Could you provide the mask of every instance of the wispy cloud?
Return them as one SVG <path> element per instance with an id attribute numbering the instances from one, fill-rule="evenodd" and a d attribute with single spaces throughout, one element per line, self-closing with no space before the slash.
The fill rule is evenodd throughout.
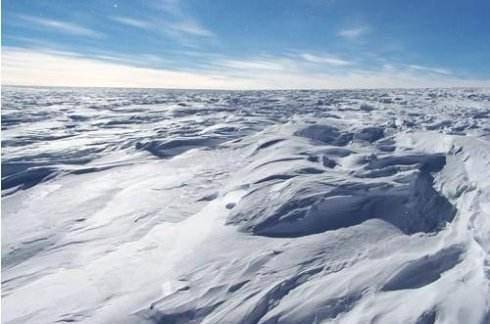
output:
<path id="1" fill-rule="evenodd" d="M 160 0 L 152 2 L 152 6 L 161 11 L 163 11 L 174 16 L 180 16 L 184 15 L 181 4 L 181 0 Z"/>
<path id="2" fill-rule="evenodd" d="M 103 38 L 104 34 L 89 28 L 79 25 L 75 23 L 52 19 L 38 17 L 26 15 L 19 15 L 18 17 L 22 20 L 26 22 L 41 28 L 51 30 L 57 32 L 80 36 L 98 38 Z"/>
<path id="3" fill-rule="evenodd" d="M 280 59 L 276 58 L 272 60 L 265 58 L 252 58 L 254 59 L 242 60 L 230 59 L 226 59 L 219 61 L 215 62 L 216 66 L 230 69 L 239 70 L 244 70 L 248 71 L 252 70 L 257 71 L 285 71 L 288 69 L 289 61 L 286 59 Z"/>
<path id="4" fill-rule="evenodd" d="M 216 35 L 195 21 L 190 19 L 183 19 L 173 23 L 167 24 L 166 26 L 171 33 L 176 33 L 180 36 L 184 34 L 193 36 L 206 37 L 213 37 Z"/>
<path id="5" fill-rule="evenodd" d="M 301 71 L 313 73 L 327 69 L 327 70 L 332 68 L 336 69 L 354 64 L 352 62 L 336 56 L 328 55 L 319 55 L 307 53 L 293 53 L 295 52 L 284 55 L 266 55 L 244 59 L 239 59 L 219 58 L 213 61 L 213 65 L 222 68 L 234 71 L 253 71 L 258 73 L 263 72 L 274 72 L 295 73 Z"/>
<path id="6" fill-rule="evenodd" d="M 346 39 L 353 40 L 358 39 L 369 32 L 369 28 L 366 26 L 358 26 L 358 27 L 343 29 L 339 31 L 337 35 Z"/>
<path id="7" fill-rule="evenodd" d="M 374 71 L 357 68 L 343 67 L 341 71 L 321 72 L 317 70 L 305 69 L 301 62 L 284 56 L 255 58 L 232 59 L 223 57 L 221 61 L 217 61 L 207 67 L 184 71 L 136 66 L 128 64 L 121 60 L 102 56 L 89 58 L 77 56 L 67 52 L 46 51 L 29 49 L 4 47 L 2 55 L 3 84 L 20 85 L 71 86 L 141 87 L 183 88 L 236 89 L 299 89 L 368 88 L 435 87 L 468 86 L 482 87 L 490 85 L 490 80 L 473 80 L 461 79 L 453 75 L 443 75 L 424 70 L 411 68 L 407 65 L 391 65 L 387 68 L 380 68 Z"/>
<path id="8" fill-rule="evenodd" d="M 107 61 L 104 57 L 99 59 L 57 54 L 36 50 L 17 48 L 4 48 L 2 52 L 2 66 L 3 84 L 16 85 L 45 86 L 60 86 L 121 87 L 144 87 L 183 88 L 214 88 L 239 87 L 234 80 L 221 75 L 215 75 L 209 72 L 186 72 L 164 69 L 138 67 L 122 63 Z"/>
<path id="9" fill-rule="evenodd" d="M 158 16 L 155 20 L 155 25 L 159 26 L 159 30 L 170 37 L 184 45 L 193 47 L 196 45 L 196 41 L 214 39 L 216 35 L 202 24 L 188 12 L 180 0 L 161 0 L 156 2 L 151 2 L 152 6 L 158 14 Z"/>
<path id="10" fill-rule="evenodd" d="M 87 59 L 93 59 L 105 61 L 113 63 L 122 64 L 137 67 L 158 67 L 164 65 L 172 64 L 172 61 L 153 54 L 143 53 L 139 53 L 135 55 L 124 55 L 117 53 L 105 53 L 95 53 L 83 56 Z"/>
<path id="11" fill-rule="evenodd" d="M 452 73 L 450 70 L 442 68 L 432 67 L 417 65 L 408 65 L 408 66 L 410 69 L 422 71 L 434 73 L 446 75 L 451 75 Z"/>
<path id="12" fill-rule="evenodd" d="M 111 16 L 110 19 L 124 25 L 131 27 L 142 29 L 149 29 L 153 27 L 155 26 L 151 23 L 147 21 L 142 20 L 129 17 L 117 16 Z"/>
<path id="13" fill-rule="evenodd" d="M 146 30 L 148 31 L 161 32 L 177 40 L 182 41 L 191 37 L 211 38 L 216 35 L 191 18 L 187 17 L 171 18 L 170 21 L 163 21 L 160 19 L 156 19 L 142 20 L 130 17 L 114 16 L 109 18 L 110 19 L 126 26 Z"/>
<path id="14" fill-rule="evenodd" d="M 351 63 L 353 62 L 338 57 L 332 56 L 322 56 L 306 53 L 304 53 L 300 55 L 301 58 L 308 62 L 320 64 L 325 64 L 335 66 L 345 66 L 353 64 Z"/>

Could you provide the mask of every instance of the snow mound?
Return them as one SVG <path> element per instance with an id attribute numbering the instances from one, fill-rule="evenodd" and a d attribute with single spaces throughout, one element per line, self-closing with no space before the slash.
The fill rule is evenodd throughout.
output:
<path id="1" fill-rule="evenodd" d="M 383 154 L 379 157 L 375 154 L 363 156 L 347 149 L 339 151 L 328 149 L 320 154 L 310 154 L 305 158 L 288 158 L 290 153 L 275 149 L 274 154 L 264 153 L 266 161 L 257 166 L 252 167 L 247 177 L 254 180 L 244 184 L 251 188 L 249 193 L 244 196 L 240 204 L 232 210 L 226 224 L 238 225 L 241 230 L 259 235 L 281 237 L 293 237 L 320 233 L 356 225 L 373 218 L 381 219 L 395 226 L 406 235 L 421 232 L 432 232 L 440 230 L 453 219 L 456 210 L 447 199 L 433 188 L 434 174 L 442 170 L 446 162 L 444 154 Z M 338 135 L 334 128 L 322 125 L 321 127 L 306 127 L 311 138 L 322 138 L 322 143 L 328 142 L 338 144 Z M 279 143 L 287 148 L 288 143 L 275 139 L 258 146 L 263 149 Z M 369 134 L 378 133 L 377 128 L 365 128 L 357 134 Z M 305 143 L 303 152 L 314 152 L 316 148 Z M 342 163 L 347 151 L 350 160 L 357 160 L 354 164 Z M 333 142 L 331 134 L 337 134 Z"/>

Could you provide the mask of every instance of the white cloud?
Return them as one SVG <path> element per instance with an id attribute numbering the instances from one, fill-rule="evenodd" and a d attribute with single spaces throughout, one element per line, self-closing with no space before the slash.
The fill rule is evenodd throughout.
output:
<path id="1" fill-rule="evenodd" d="M 337 57 L 331 56 L 320 56 L 307 53 L 304 53 L 299 56 L 306 61 L 313 63 L 324 64 L 336 66 L 343 66 L 350 65 L 353 63 L 351 62 Z"/>
<path id="2" fill-rule="evenodd" d="M 338 36 L 351 40 L 354 40 L 359 38 L 365 34 L 369 31 L 369 28 L 365 26 L 361 26 L 357 27 L 341 30 L 338 32 Z"/>
<path id="3" fill-rule="evenodd" d="M 176 22 L 172 23 L 166 25 L 167 30 L 170 34 L 175 33 L 180 36 L 185 34 L 187 35 L 203 37 L 214 37 L 214 33 L 213 33 L 195 21 L 187 18 L 188 19 L 183 19 Z"/>
<path id="4" fill-rule="evenodd" d="M 42 28 L 73 35 L 100 38 L 104 36 L 104 34 L 83 26 L 74 23 L 57 20 L 37 17 L 25 15 L 19 15 L 18 17 L 23 20 L 27 22 Z"/>
<path id="5" fill-rule="evenodd" d="M 173 62 L 153 54 L 141 53 L 132 55 L 122 54 L 116 54 L 109 52 L 95 52 L 92 54 L 81 57 L 88 59 L 93 59 L 132 66 L 139 67 L 160 66 L 164 64 L 169 64 Z"/>
<path id="6" fill-rule="evenodd" d="M 72 86 L 95 87 L 152 87 L 175 88 L 197 88 L 201 87 L 224 88 L 232 81 L 221 76 L 208 73 L 195 73 L 137 67 L 121 63 L 111 62 L 101 59 L 82 58 L 68 55 L 59 55 L 44 51 L 16 48 L 4 48 L 2 55 L 2 84 L 40 86 Z"/>
<path id="7" fill-rule="evenodd" d="M 201 24 L 196 18 L 191 15 L 180 0 L 160 0 L 147 2 L 154 11 L 155 15 L 152 19 L 153 24 L 157 28 L 154 30 L 161 32 L 167 36 L 172 38 L 185 46 L 196 47 L 201 40 L 206 40 L 215 39 L 215 34 L 210 30 Z"/>
<path id="8" fill-rule="evenodd" d="M 411 69 L 422 71 L 446 75 L 451 75 L 452 73 L 451 71 L 447 69 L 430 67 L 417 65 L 409 65 L 407 66 Z"/>
<path id="9" fill-rule="evenodd" d="M 311 71 L 312 67 L 317 71 L 324 70 L 325 66 L 330 67 L 343 67 L 353 64 L 349 61 L 335 56 L 320 55 L 316 55 L 308 53 L 302 53 L 294 54 L 283 56 L 264 56 L 247 59 L 228 59 L 222 57 L 214 61 L 214 65 L 223 68 L 245 71 L 278 71 L 288 73 L 296 73 L 302 71 L 306 73 L 306 69 Z"/>
<path id="10" fill-rule="evenodd" d="M 152 2 L 151 1 L 152 6 L 157 9 L 161 11 L 163 11 L 174 16 L 179 16 L 183 15 L 183 9 L 182 11 L 180 0 L 160 0 Z"/>
<path id="11" fill-rule="evenodd" d="M 129 17 L 118 16 L 114 16 L 109 18 L 112 19 L 112 20 L 127 26 L 143 29 L 148 29 L 153 27 L 153 25 L 147 21 L 137 19 Z"/>
<path id="12" fill-rule="evenodd" d="M 190 71 L 183 71 L 138 67 L 121 62 L 114 62 L 93 58 L 82 57 L 68 53 L 4 47 L 2 54 L 2 83 L 12 85 L 51 86 L 132 87 L 231 89 L 316 89 L 349 88 L 392 88 L 415 87 L 490 86 L 490 80 L 463 80 L 455 77 L 404 67 L 391 66 L 387 69 L 381 69 L 376 71 L 358 70 L 347 68 L 335 73 L 315 72 L 304 70 L 300 64 L 295 65 L 293 60 L 282 57 L 274 57 L 246 60 L 236 60 L 224 59 L 211 65 L 206 69 Z"/>
<path id="13" fill-rule="evenodd" d="M 190 37 L 211 38 L 216 35 L 201 25 L 196 21 L 188 17 L 183 17 L 168 19 L 170 21 L 152 18 L 146 21 L 130 17 L 114 16 L 109 18 L 110 19 L 124 25 L 149 31 L 160 32 L 180 42 L 188 45 L 192 45 L 192 43 L 189 39 Z"/>
<path id="14" fill-rule="evenodd" d="M 226 59 L 219 61 L 215 63 L 216 66 L 231 69 L 246 71 L 252 70 L 265 71 L 285 71 L 287 68 L 287 60 L 269 60 L 265 58 L 255 58 L 248 60 L 240 60 Z"/>

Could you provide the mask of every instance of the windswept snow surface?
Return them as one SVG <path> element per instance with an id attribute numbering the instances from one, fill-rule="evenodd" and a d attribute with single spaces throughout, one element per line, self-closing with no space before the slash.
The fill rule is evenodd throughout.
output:
<path id="1" fill-rule="evenodd" d="M 27 88 L 3 88 L 2 117 L 2 323 L 390 323 L 490 323 L 490 89 L 357 90 L 353 91 L 263 91 L 253 92 Z"/>

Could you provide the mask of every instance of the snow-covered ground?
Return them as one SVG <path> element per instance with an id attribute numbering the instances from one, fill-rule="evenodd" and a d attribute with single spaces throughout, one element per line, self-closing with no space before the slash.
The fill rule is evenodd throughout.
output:
<path id="1" fill-rule="evenodd" d="M 398 323 L 490 323 L 490 89 L 355 90 L 351 91 L 261 91 L 253 92 L 19 88 L 3 88 L 2 117 L 2 323 Z"/>

